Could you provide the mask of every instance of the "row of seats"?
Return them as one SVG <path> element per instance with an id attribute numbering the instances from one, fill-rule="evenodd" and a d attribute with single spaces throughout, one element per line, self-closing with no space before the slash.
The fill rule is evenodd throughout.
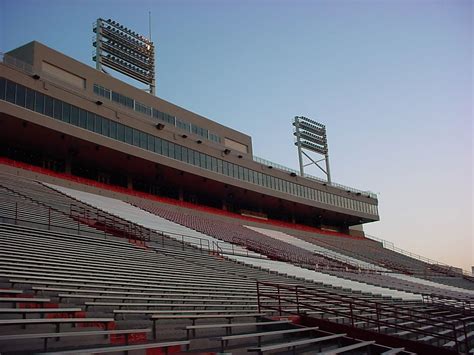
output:
<path id="1" fill-rule="evenodd" d="M 303 277 L 300 270 L 294 274 L 287 271 L 298 266 L 267 259 L 259 255 L 226 257 L 167 236 L 163 236 L 146 245 L 138 246 L 112 236 L 67 234 L 8 225 L 0 225 L 0 244 L 3 248 L 0 263 L 2 286 L 10 290 L 14 289 L 32 297 L 47 299 L 57 308 L 72 311 L 45 323 L 29 322 L 27 330 L 36 332 L 46 330 L 51 337 L 51 326 L 59 324 L 61 333 L 70 333 L 85 330 L 80 325 L 100 327 L 103 331 L 122 330 L 134 346 L 161 347 L 181 346 L 191 351 L 242 350 L 262 352 L 296 348 L 301 352 L 315 353 L 329 351 L 335 353 L 349 351 L 407 353 L 400 349 L 395 350 L 370 342 L 356 341 L 342 334 L 333 334 L 317 329 L 302 328 L 286 322 L 275 311 L 271 311 L 272 300 L 257 299 L 256 280 L 282 284 L 300 285 L 331 297 L 316 297 L 307 303 L 308 307 L 298 311 L 311 312 L 316 306 L 321 310 L 311 316 L 334 322 L 347 323 L 349 317 L 340 309 L 349 298 L 355 298 L 361 302 L 379 302 L 388 306 L 401 305 L 411 309 L 421 309 L 438 317 L 439 308 L 419 302 L 408 302 L 368 292 L 353 292 L 354 282 L 345 282 L 345 288 L 335 286 L 337 277 L 320 274 L 308 269 L 312 276 Z M 111 346 L 110 342 L 127 342 L 117 334 L 103 334 L 98 340 L 96 336 L 61 336 L 59 341 L 49 341 L 48 346 L 64 352 L 72 347 Z M 7 338 L 23 326 L 18 317 L 24 314 L 12 312 L 0 312 L 0 318 L 16 321 L 12 324 L 4 323 L 0 329 Z M 36 198 L 44 202 L 60 200 L 66 209 L 69 197 L 42 186 Z M 6 345 L 7 351 L 40 348 L 42 337 L 24 342 L 15 342 L 10 338 Z M 284 315 L 296 313 L 293 295 L 279 293 L 286 298 L 280 305 Z M 21 302 L 11 302 L 8 308 L 14 310 L 26 305 Z M 412 329 L 407 334 L 394 334 L 404 338 L 417 337 Z M 137 214 L 128 217 L 139 221 L 143 216 L 131 208 Z M 41 320 L 42 312 L 27 314 Z M 333 287 L 322 283 L 323 276 Z M 95 196 L 95 202 L 103 201 L 103 197 Z M 264 288 L 259 292 L 271 292 L 271 288 Z M 136 329 L 136 334 L 124 332 Z M 452 317 L 459 318 L 459 314 L 451 313 Z M 434 339 L 424 339 L 427 344 Z M 367 287 L 373 291 L 379 288 Z"/>
<path id="2" fill-rule="evenodd" d="M 232 234 L 232 226 L 222 230 L 222 235 L 211 236 L 143 210 L 119 200 L 57 186 L 49 185 L 51 187 L 65 194 L 95 207 L 129 221 L 134 221 L 148 228 L 160 230 L 173 238 L 186 241 L 200 248 L 208 242 L 210 248 L 217 244 L 217 252 L 225 254 L 227 258 L 263 268 L 270 271 L 279 271 L 292 276 L 305 278 L 312 281 L 317 280 L 324 280 L 327 284 L 365 292 L 379 293 L 386 296 L 409 300 L 421 300 L 421 297 L 413 294 L 381 287 L 368 286 L 367 284 L 340 278 L 319 272 L 326 268 L 322 266 L 316 269 L 302 266 L 298 263 L 288 263 L 268 258 L 263 254 L 268 250 L 262 250 L 258 253 L 246 251 L 242 247 L 226 241 L 228 237 L 223 233 Z M 286 252 L 280 250 L 277 243 L 270 244 L 275 252 L 280 253 Z M 252 232 L 241 225 L 241 229 Z M 218 221 L 214 221 L 215 224 L 222 227 Z M 266 237 L 270 242 L 272 238 Z"/>
<path id="3" fill-rule="evenodd" d="M 471 290 L 446 285 L 407 275 L 391 272 L 387 269 L 349 257 L 346 257 L 355 265 L 360 266 L 357 272 L 352 271 L 324 270 L 325 273 L 348 279 L 382 287 L 420 294 L 436 294 L 440 296 L 444 296 L 468 300 L 474 298 L 474 294 Z M 259 227 L 247 226 L 246 227 L 276 239 L 285 241 L 308 250 L 312 250 L 316 253 L 329 252 L 328 250 L 311 243 L 305 241 L 287 233 L 282 232 Z"/>
<path id="4" fill-rule="evenodd" d="M 170 244 L 164 249 L 158 244 L 145 249 L 115 238 L 71 235 L 10 225 L 0 225 L 0 239 L 3 254 L 10 257 L 0 259 L 2 286 L 14 295 L 15 299 L 4 298 L 3 304 L 11 306 L 0 311 L 0 349 L 6 353 L 44 348 L 44 339 L 49 339 L 46 351 L 75 352 L 113 346 L 125 345 L 125 340 L 118 335 L 127 334 L 133 346 L 164 347 L 174 344 L 193 351 L 242 348 L 254 351 L 268 351 L 270 346 L 274 348 L 298 347 L 310 351 L 326 351 L 349 347 L 372 348 L 376 354 L 390 349 L 379 345 L 351 340 L 343 334 L 333 334 L 314 328 L 301 328 L 288 321 L 270 318 L 271 312 L 259 313 L 256 296 L 255 279 L 283 282 L 306 283 L 231 262 L 189 247 L 183 248 L 177 241 L 174 247 Z M 16 337 L 23 326 L 27 327 L 21 340 Z M 47 307 L 34 305 L 47 303 Z"/>
<path id="5" fill-rule="evenodd" d="M 424 275 L 428 273 L 435 274 L 439 274 L 439 270 L 431 265 L 420 260 L 404 255 L 383 247 L 381 243 L 367 238 L 361 239 L 342 238 L 329 235 L 323 235 L 314 234 L 310 235 L 296 231 L 295 236 L 310 243 L 324 247 L 330 248 L 345 255 L 355 257 L 360 260 L 363 260 L 370 263 L 374 263 L 382 267 L 403 273 Z"/>
<path id="6" fill-rule="evenodd" d="M 277 259 L 291 262 L 297 264 L 302 264 L 308 267 L 335 269 L 344 269 L 353 267 L 353 265 L 348 263 L 344 263 L 328 256 L 324 256 L 320 254 L 315 254 L 305 249 L 282 240 L 276 240 L 256 231 L 246 228 L 240 224 L 214 220 L 190 213 L 163 208 L 152 202 L 143 200 L 135 204 L 145 210 L 153 213 L 161 217 L 205 234 L 230 243 L 242 245 L 261 253 L 267 253 L 267 256 Z"/>

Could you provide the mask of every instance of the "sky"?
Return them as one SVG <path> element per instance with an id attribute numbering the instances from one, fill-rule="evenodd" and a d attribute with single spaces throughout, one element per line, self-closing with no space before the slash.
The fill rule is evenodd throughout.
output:
<path id="1" fill-rule="evenodd" d="M 152 14 L 152 39 L 156 45 L 157 95 L 180 106 L 250 135 L 255 155 L 292 168 L 298 169 L 298 158 L 292 134 L 291 119 L 298 114 L 323 123 L 327 126 L 332 180 L 342 184 L 378 193 L 380 221 L 364 226 L 367 233 L 394 243 L 398 247 L 423 256 L 469 270 L 474 263 L 473 180 L 473 1 L 387 0 L 192 0 L 116 1 L 1 0 L 0 5 L 0 51 L 7 51 L 33 40 L 39 41 L 82 62 L 92 65 L 92 24 L 99 17 L 113 19 L 137 32 L 149 35 L 148 12 Z M 307 173 L 318 175 L 318 171 L 309 169 Z"/>

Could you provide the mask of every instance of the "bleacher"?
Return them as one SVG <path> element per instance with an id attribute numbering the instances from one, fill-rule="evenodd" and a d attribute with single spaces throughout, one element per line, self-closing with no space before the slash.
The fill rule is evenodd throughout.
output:
<path id="1" fill-rule="evenodd" d="M 8 260 L 1 258 L 2 271 L 0 275 L 2 290 L 4 308 L 0 314 L 0 346 L 3 353 L 45 351 L 67 353 L 113 351 L 134 349 L 178 346 L 191 351 L 241 348 L 258 349 L 267 346 L 286 348 L 296 346 L 297 341 L 308 352 L 316 344 L 322 351 L 359 344 L 363 348 L 371 347 L 377 354 L 389 349 L 373 343 L 357 342 L 341 334 L 332 334 L 315 328 L 300 328 L 287 319 L 274 319 L 271 312 L 259 313 L 256 296 L 255 278 L 287 283 L 296 282 L 280 275 L 274 275 L 224 260 L 189 247 L 183 250 L 179 242 L 174 248 L 168 245 L 165 250 L 157 251 L 136 246 L 125 240 L 66 234 L 2 223 L 0 235 L 3 255 L 10 255 Z M 172 276 L 178 270 L 180 275 Z"/>
<path id="2" fill-rule="evenodd" d="M 161 217 L 187 227 L 188 228 L 230 243 L 240 245 L 276 260 L 289 261 L 295 264 L 300 264 L 309 267 L 313 265 L 317 268 L 340 269 L 345 269 L 354 265 L 342 262 L 330 256 L 315 255 L 307 250 L 281 240 L 275 240 L 265 235 L 249 229 L 238 223 L 231 223 L 220 221 L 216 221 L 212 219 L 190 214 L 183 213 L 160 207 L 156 205 L 143 201 L 138 207 L 153 213 Z"/>
<path id="3" fill-rule="evenodd" d="M 128 351 L 139 352 L 159 348 L 163 351 L 196 353 L 229 352 L 236 354 L 251 352 L 341 353 L 345 352 L 378 354 L 387 353 L 408 354 L 403 344 L 414 348 L 450 351 L 466 351 L 472 348 L 474 325 L 470 311 L 447 307 L 435 302 L 425 303 L 415 293 L 399 288 L 395 290 L 345 278 L 345 273 L 357 274 L 352 254 L 344 263 L 336 254 L 317 255 L 304 248 L 247 228 L 241 223 L 233 224 L 188 213 L 182 214 L 155 204 L 143 205 L 160 216 L 154 215 L 120 201 L 85 193 L 52 186 L 0 173 L 0 246 L 0 352 L 8 354 L 40 352 L 61 353 L 98 353 Z M 121 234 L 93 221 L 101 216 L 125 225 L 135 224 L 148 231 L 146 243 L 136 243 L 131 234 Z M 80 219 L 72 212 L 74 206 L 89 217 Z M 274 253 L 286 254 L 286 258 L 276 258 Z"/>
<path id="4" fill-rule="evenodd" d="M 388 269 L 403 273 L 409 274 L 424 275 L 428 273 L 437 275 L 442 274 L 440 270 L 435 267 L 420 260 L 412 258 L 406 255 L 398 253 L 383 247 L 382 243 L 368 238 L 360 238 L 356 239 L 350 238 L 339 238 L 329 235 L 323 235 L 314 234 L 310 236 L 306 234 L 298 233 L 294 234 L 296 237 L 313 244 L 331 249 L 344 255 L 353 256 L 360 260 L 375 264 Z"/>

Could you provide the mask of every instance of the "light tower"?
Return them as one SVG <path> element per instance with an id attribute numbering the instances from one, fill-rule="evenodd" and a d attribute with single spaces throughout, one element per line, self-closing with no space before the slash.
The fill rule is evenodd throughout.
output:
<path id="1" fill-rule="evenodd" d="M 155 73 L 155 64 L 154 60 L 155 54 L 155 48 L 153 42 L 118 23 L 110 19 L 106 20 L 100 18 L 94 23 L 93 30 L 95 33 L 93 44 L 95 47 L 95 54 L 92 59 L 96 62 L 96 70 L 102 70 L 102 66 L 106 66 L 132 78 L 149 86 L 149 92 L 154 96 L 156 92 Z"/>
<path id="2" fill-rule="evenodd" d="M 313 164 L 317 166 L 326 176 L 328 183 L 331 183 L 331 179 L 329 163 L 329 159 L 326 129 L 325 125 L 302 116 L 294 116 L 293 126 L 295 127 L 294 135 L 296 139 L 295 145 L 298 147 L 298 151 L 300 170 L 300 175 L 304 177 L 304 168 Z M 309 154 L 311 152 L 325 156 L 321 159 L 313 159 Z M 310 161 L 307 163 L 303 162 L 305 157 Z M 320 163 L 324 161 L 325 163 L 323 168 Z"/>

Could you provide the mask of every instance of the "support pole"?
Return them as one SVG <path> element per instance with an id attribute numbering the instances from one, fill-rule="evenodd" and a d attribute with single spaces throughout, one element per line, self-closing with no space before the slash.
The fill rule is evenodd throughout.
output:
<path id="1" fill-rule="evenodd" d="M 304 173 L 303 154 L 301 144 L 300 136 L 299 119 L 298 117 L 295 117 L 296 136 L 297 142 L 298 152 L 300 171 L 300 176 L 303 177 L 304 177 Z"/>
<path id="2" fill-rule="evenodd" d="M 330 184 L 331 182 L 330 166 L 329 164 L 329 156 L 327 152 L 325 155 L 326 172 L 327 178 L 327 180 Z"/>
<path id="3" fill-rule="evenodd" d="M 101 54 L 101 29 L 102 21 L 101 19 L 97 19 L 96 28 L 96 69 L 100 71 L 102 71 L 102 65 L 100 60 Z"/>

